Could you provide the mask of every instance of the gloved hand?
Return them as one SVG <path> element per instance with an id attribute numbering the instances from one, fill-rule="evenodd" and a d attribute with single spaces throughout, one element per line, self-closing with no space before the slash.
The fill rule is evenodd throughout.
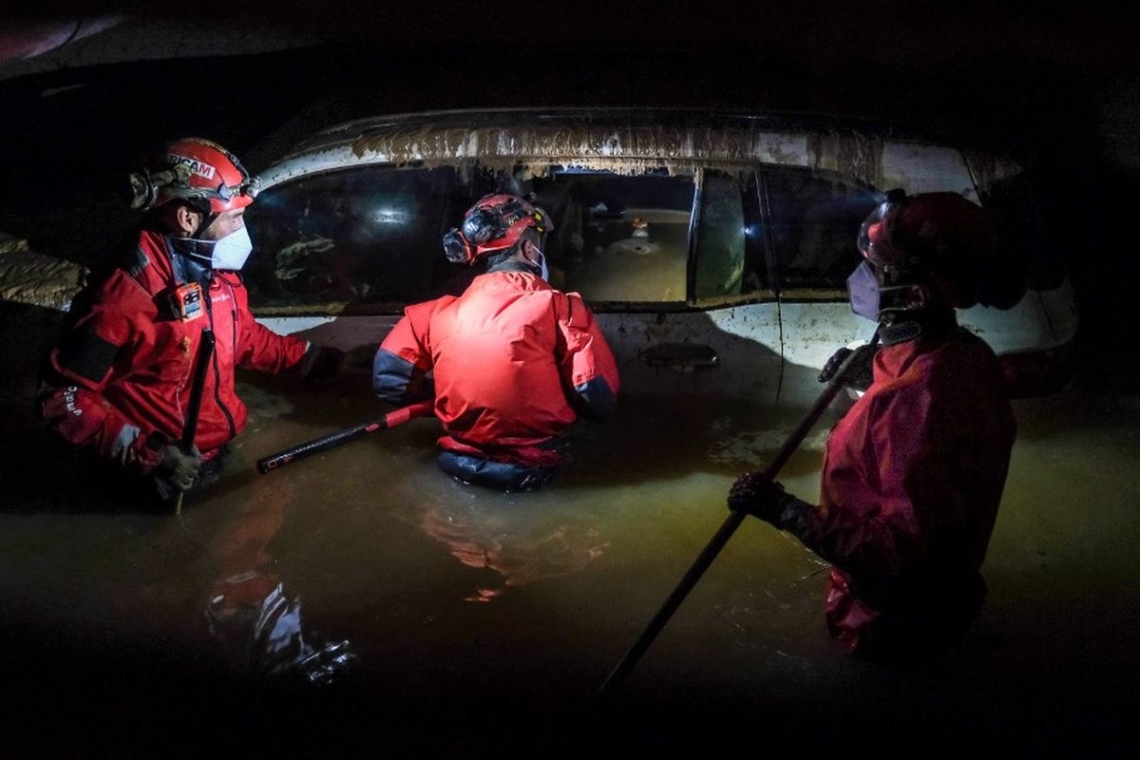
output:
<path id="1" fill-rule="evenodd" d="M 187 453 L 177 444 L 169 444 L 164 449 L 162 458 L 155 471 L 155 477 L 173 490 L 186 491 L 191 487 L 197 476 L 201 463 L 200 451 L 193 445 Z"/>
<path id="2" fill-rule="evenodd" d="M 830 382 L 851 354 L 855 354 L 846 372 L 844 384 L 860 391 L 865 390 L 871 385 L 873 378 L 873 358 L 878 349 L 877 345 L 865 344 L 853 350 L 843 347 L 837 350 L 828 360 L 818 376 L 819 382 L 824 383 Z"/>
<path id="3" fill-rule="evenodd" d="M 339 349 L 332 347 L 319 346 L 311 344 L 298 365 L 300 376 L 307 381 L 319 380 L 333 377 L 339 372 L 344 360 L 344 352 Z"/>
<path id="4" fill-rule="evenodd" d="M 763 474 L 755 472 L 746 472 L 739 477 L 732 487 L 728 499 L 728 507 L 734 511 L 743 511 L 761 519 L 777 527 L 781 527 L 781 514 L 788 504 L 796 500 L 794 496 L 786 492 L 781 484 L 772 480 Z"/>

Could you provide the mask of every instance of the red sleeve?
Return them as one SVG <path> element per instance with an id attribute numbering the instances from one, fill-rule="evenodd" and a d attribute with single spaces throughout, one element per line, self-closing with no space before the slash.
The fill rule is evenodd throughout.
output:
<path id="1" fill-rule="evenodd" d="M 436 300 L 406 307 L 404 315 L 382 341 L 380 348 L 425 372 L 431 369 L 433 362 L 431 352 L 430 327 L 432 314 L 457 299 L 449 295 Z"/>
<path id="2" fill-rule="evenodd" d="M 308 341 L 296 337 L 279 335 L 257 322 L 248 307 L 246 290 L 242 287 L 235 287 L 235 298 L 239 298 L 239 337 L 237 347 L 237 364 L 246 369 L 272 374 L 279 374 L 297 366 L 303 357 L 309 345 Z"/>
<path id="3" fill-rule="evenodd" d="M 983 560 L 1000 502 L 1016 427 L 996 369 L 996 361 L 969 345 L 950 344 L 941 357 L 925 361 L 911 373 L 877 391 L 873 389 L 860 403 L 868 402 L 854 418 L 839 421 L 828 443 L 820 509 L 811 511 L 803 528 L 803 541 L 845 571 L 897 574 L 933 562 L 940 571 L 978 569 Z"/>
<path id="4" fill-rule="evenodd" d="M 374 357 L 372 379 L 373 389 L 379 398 L 394 403 L 400 403 L 434 397 L 435 393 L 432 381 L 427 377 L 434 365 L 429 334 L 433 315 L 437 310 L 454 301 L 455 297 L 447 296 L 434 301 L 408 306 L 404 315 L 383 340 Z"/>
<path id="5" fill-rule="evenodd" d="M 77 447 L 90 448 L 103 458 L 116 462 L 127 469 L 144 473 L 153 470 L 160 461 L 163 449 L 168 441 L 154 431 L 148 431 L 134 424 L 109 404 L 102 395 L 76 386 L 53 388 L 42 400 L 42 415 L 64 439 Z"/>
<path id="6" fill-rule="evenodd" d="M 89 447 L 104 459 L 116 461 L 126 468 L 147 472 L 156 466 L 164 443 L 154 429 L 125 417 L 104 397 L 104 390 L 122 377 L 122 373 L 134 365 L 132 355 L 139 338 L 136 321 L 152 306 L 138 284 L 122 273 L 116 273 L 103 286 L 93 300 L 90 311 L 74 324 L 50 355 L 51 374 L 44 381 L 52 387 L 42 397 L 41 410 L 46 421 L 67 441 L 78 447 Z"/>
<path id="7" fill-rule="evenodd" d="M 559 358 L 561 372 L 572 387 L 578 388 L 597 380 L 602 380 L 615 397 L 621 384 L 614 356 L 592 312 L 577 293 L 555 295 L 556 311 L 559 329 L 564 339 L 565 354 Z"/>
<path id="8" fill-rule="evenodd" d="M 947 482 L 946 461 L 936 455 L 931 436 L 931 417 L 921 388 L 908 388 L 906 392 L 881 394 L 872 398 L 854 419 L 844 419 L 834 430 L 828 444 L 820 509 L 810 511 L 800 536 L 804 543 L 845 571 L 896 574 L 913 563 L 925 548 L 915 513 L 931 489 Z"/>

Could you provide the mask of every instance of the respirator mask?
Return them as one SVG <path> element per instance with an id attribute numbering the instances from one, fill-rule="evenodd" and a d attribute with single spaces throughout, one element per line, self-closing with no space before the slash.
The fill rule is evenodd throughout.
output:
<path id="1" fill-rule="evenodd" d="M 252 242 L 246 227 L 243 226 L 233 232 L 215 241 L 210 255 L 211 267 L 216 270 L 225 270 L 238 271 L 243 267 L 252 250 Z"/>
<path id="2" fill-rule="evenodd" d="M 218 240 L 204 240 L 193 238 L 173 238 L 171 242 L 175 251 L 189 257 L 198 265 L 212 270 L 233 271 L 240 271 L 252 251 L 252 242 L 247 229 L 243 226 Z"/>
<path id="3" fill-rule="evenodd" d="M 920 286 L 912 285 L 882 286 L 870 262 L 863 261 L 847 279 L 847 285 L 851 307 L 854 313 L 872 321 L 879 321 L 883 313 L 906 311 L 910 309 L 913 300 L 920 295 L 914 291 Z"/>

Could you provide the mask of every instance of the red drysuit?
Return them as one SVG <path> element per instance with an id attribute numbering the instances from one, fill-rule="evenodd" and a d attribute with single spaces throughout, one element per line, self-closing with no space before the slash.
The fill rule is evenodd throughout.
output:
<path id="1" fill-rule="evenodd" d="M 495 271 L 476 277 L 461 297 L 448 296 L 406 308 L 405 315 L 382 342 L 374 363 L 374 390 L 385 400 L 400 403 L 428 394 L 428 387 L 418 387 L 430 371 L 435 394 L 435 412 L 446 432 L 438 444 L 449 451 L 531 466 L 552 467 L 559 462 L 559 452 L 544 445 L 571 425 L 580 413 L 597 417 L 607 416 L 620 385 L 615 360 L 595 319 L 578 294 L 556 291 L 538 276 L 522 271 Z"/>
<path id="2" fill-rule="evenodd" d="M 909 635 L 919 630 L 940 629 L 949 637 L 964 632 L 986 592 L 980 574 L 1005 483 L 1016 426 L 999 364 L 989 346 L 961 329 L 946 341 L 913 340 L 880 348 L 874 359 L 874 383 L 830 433 L 823 469 L 820 507 L 803 512 L 788 529 L 833 565 L 827 602 L 827 617 L 830 630 L 851 649 L 891 648 L 895 633 Z"/>
<path id="3" fill-rule="evenodd" d="M 68 441 L 142 474 L 151 471 L 160 462 L 164 445 L 181 438 L 190 395 L 194 363 L 204 328 L 213 328 L 217 347 L 206 378 L 195 441 L 206 461 L 243 429 L 249 413 L 233 387 L 235 366 L 276 374 L 299 364 L 309 344 L 305 340 L 279 335 L 256 323 L 249 310 L 247 291 L 235 272 L 214 272 L 205 288 L 198 316 L 183 322 L 172 299 L 181 283 L 174 275 L 168 241 L 158 232 L 144 231 L 139 236 L 136 260 L 127 268 L 115 270 L 93 295 L 89 310 L 81 314 L 60 345 L 51 352 L 50 362 L 55 378 L 41 405 L 44 417 Z"/>

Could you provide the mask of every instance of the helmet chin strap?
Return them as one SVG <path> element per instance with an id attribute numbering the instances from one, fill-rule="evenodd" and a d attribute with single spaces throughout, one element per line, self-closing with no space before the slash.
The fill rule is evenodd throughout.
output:
<path id="1" fill-rule="evenodd" d="M 213 250 L 217 241 L 199 238 L 213 223 L 220 215 L 189 206 L 191 210 L 201 216 L 201 220 L 187 237 L 171 237 L 172 248 L 178 254 L 185 264 L 190 265 L 194 271 L 186 273 L 196 280 L 207 279 L 212 268 Z"/>
<path id="2" fill-rule="evenodd" d="M 212 212 L 205 212 L 203 216 L 202 220 L 190 236 L 191 238 L 198 239 L 212 224 L 218 218 L 219 214 Z"/>

